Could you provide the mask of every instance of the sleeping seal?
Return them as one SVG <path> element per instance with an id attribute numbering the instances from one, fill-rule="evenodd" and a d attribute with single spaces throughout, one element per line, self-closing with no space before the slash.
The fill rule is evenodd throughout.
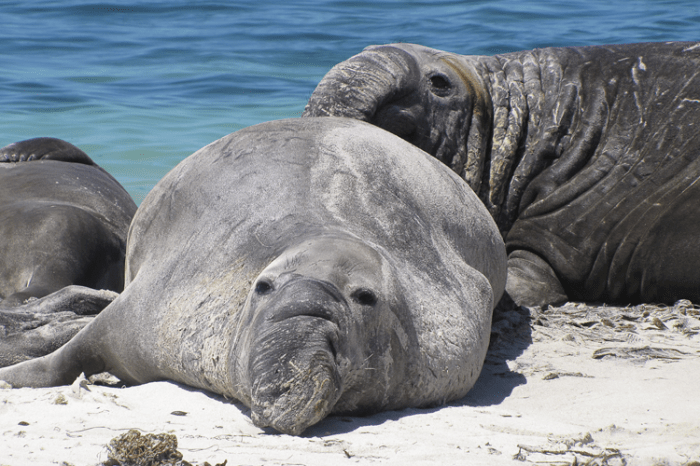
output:
<path id="1" fill-rule="evenodd" d="M 504 290 L 506 267 L 505 248 L 495 223 L 469 187 L 450 170 L 414 146 L 374 126 L 354 120 L 323 118 L 274 121 L 241 130 L 198 150 L 164 177 L 142 203 L 130 227 L 126 261 L 126 290 L 62 349 L 45 357 L 0 370 L 0 378 L 15 386 L 42 386 L 71 383 L 77 375 L 108 371 L 131 384 L 169 379 L 235 398 L 250 406 L 253 423 L 297 435 L 332 412 L 358 413 L 438 404 L 464 396 L 479 376 L 488 345 L 492 310 Z"/>
<path id="2" fill-rule="evenodd" d="M 123 275 L 127 231 L 137 206 L 119 183 L 78 148 L 62 140 L 51 138 L 37 138 L 10 144 L 0 150 L 0 294 L 0 367 L 54 351 L 80 330 L 89 320 L 85 315 L 99 313 L 123 288 Z"/>
<path id="3" fill-rule="evenodd" d="M 574 300 L 619 303 L 659 302 L 672 303 L 681 298 L 700 303 L 700 248 L 696 247 L 700 222 L 700 43 L 651 43 L 582 47 L 547 48 L 492 56 L 465 56 L 405 43 L 372 47 L 336 66 L 324 77 L 311 97 L 303 116 L 345 116 L 371 122 L 408 140 L 450 166 L 476 191 L 501 228 L 509 254 L 507 291 L 519 304 L 538 305 Z"/>

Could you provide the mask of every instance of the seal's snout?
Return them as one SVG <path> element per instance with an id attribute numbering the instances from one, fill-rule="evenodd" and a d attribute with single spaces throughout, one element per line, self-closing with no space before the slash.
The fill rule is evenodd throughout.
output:
<path id="1" fill-rule="evenodd" d="M 278 363 L 270 363 L 270 370 L 261 372 L 254 378 L 251 393 L 251 418 L 258 427 L 272 427 L 280 432 L 292 435 L 299 435 L 308 427 L 318 422 L 331 412 L 341 394 L 341 385 L 339 376 L 331 356 L 328 352 L 321 349 L 310 352 L 296 353 L 289 358 L 280 355 L 281 359 Z"/>
<path id="2" fill-rule="evenodd" d="M 270 426 L 281 432 L 296 435 L 331 412 L 341 394 L 341 380 L 336 362 L 341 314 L 347 306 L 346 300 L 334 285 L 325 281 L 300 277 L 271 280 L 259 280 L 255 287 L 260 293 L 255 329 L 256 335 L 249 363 L 251 385 L 251 417 L 254 423 L 261 427 Z"/>
<path id="3" fill-rule="evenodd" d="M 303 114 L 304 117 L 328 116 L 347 117 L 372 122 L 376 111 L 387 103 L 410 93 L 420 76 L 418 62 L 407 52 L 395 46 L 388 45 L 369 47 L 361 53 L 333 67 L 321 81 L 311 96 Z"/>

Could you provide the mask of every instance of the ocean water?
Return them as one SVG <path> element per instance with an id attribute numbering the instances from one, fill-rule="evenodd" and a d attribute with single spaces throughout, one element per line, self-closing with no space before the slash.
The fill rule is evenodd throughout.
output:
<path id="1" fill-rule="evenodd" d="M 570 1 L 528 0 L 450 1 L 307 0 L 297 1 L 207 1 L 175 0 L 135 1 L 64 0 L 0 2 L 0 146 L 30 137 L 51 136 L 62 138 L 80 147 L 124 185 L 138 204 L 166 172 L 195 150 L 231 132 L 264 121 L 299 116 L 314 87 L 330 67 L 372 44 L 411 42 L 463 54 L 492 54 L 548 46 L 585 45 L 671 40 L 700 40 L 700 1 L 637 0 L 612 2 L 600 0 Z"/>

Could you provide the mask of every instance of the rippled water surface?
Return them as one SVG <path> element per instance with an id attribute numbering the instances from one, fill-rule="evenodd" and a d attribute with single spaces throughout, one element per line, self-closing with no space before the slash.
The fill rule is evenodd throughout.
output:
<path id="1" fill-rule="evenodd" d="M 101 2 L 70 0 L 65 1 L 0 2 L 0 116 L 0 145 L 35 136 L 58 136 L 82 148 L 126 187 L 138 203 L 164 174 L 189 154 L 212 141 L 241 128 L 264 121 L 299 116 L 313 88 L 332 65 L 361 51 L 366 45 L 395 42 L 411 42 L 463 54 L 492 54 L 546 46 L 582 45 L 671 40 L 700 40 L 700 1 L 641 0 L 613 2 L 598 0 L 576 1 L 513 0 L 489 1 L 288 1 L 220 2 L 187 0 Z"/>

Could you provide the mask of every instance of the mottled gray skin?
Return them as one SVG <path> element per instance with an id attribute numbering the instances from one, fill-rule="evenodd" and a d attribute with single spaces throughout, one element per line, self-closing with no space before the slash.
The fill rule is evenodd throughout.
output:
<path id="1" fill-rule="evenodd" d="M 133 221 L 128 242 L 125 291 L 66 346 L 49 356 L 0 370 L 0 378 L 16 386 L 41 386 L 70 383 L 81 371 L 89 374 L 107 370 L 131 384 L 169 379 L 239 399 L 251 408 L 251 418 L 257 426 L 271 426 L 281 432 L 297 435 L 332 412 L 358 413 L 438 404 L 464 396 L 479 376 L 488 345 L 492 310 L 504 290 L 506 270 L 505 248 L 495 223 L 471 189 L 449 169 L 410 144 L 374 126 L 349 119 L 320 118 L 276 121 L 248 128 L 216 141 L 190 156 L 164 177 L 142 203 Z"/>
<path id="2" fill-rule="evenodd" d="M 78 148 L 62 140 L 51 138 L 37 138 L 10 144 L 0 150 L 0 294 L 0 367 L 47 354 L 61 346 L 91 320 L 86 316 L 96 314 L 112 301 L 123 288 L 124 261 L 128 228 L 136 209 L 135 203 L 119 183 Z"/>
<path id="3" fill-rule="evenodd" d="M 671 302 L 683 298 L 700 302 L 700 248 L 696 247 L 700 228 L 700 140 L 700 43 L 647 43 L 605 46 L 549 48 L 492 56 L 464 56 L 409 44 L 373 46 L 331 69 L 312 95 L 303 116 L 344 116 L 371 122 L 394 133 L 432 154 L 464 178 L 484 202 L 504 235 L 509 256 L 507 292 L 520 304 L 537 305 L 573 300 L 616 302 Z"/>

